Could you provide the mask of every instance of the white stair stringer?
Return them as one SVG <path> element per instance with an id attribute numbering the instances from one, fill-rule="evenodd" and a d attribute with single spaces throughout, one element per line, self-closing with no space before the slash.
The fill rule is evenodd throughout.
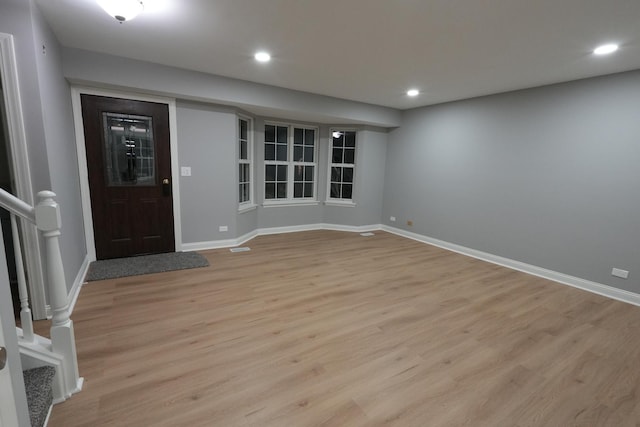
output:
<path id="1" fill-rule="evenodd" d="M 53 390 L 53 403 L 55 404 L 63 402 L 82 387 L 81 383 L 83 379 L 81 378 L 76 390 L 68 390 L 65 386 L 65 366 L 62 356 L 51 351 L 51 341 L 44 337 L 36 335 L 34 342 L 25 342 L 19 334 L 19 347 L 23 369 L 30 369 L 45 366 L 52 366 L 56 371 L 52 386 Z"/>

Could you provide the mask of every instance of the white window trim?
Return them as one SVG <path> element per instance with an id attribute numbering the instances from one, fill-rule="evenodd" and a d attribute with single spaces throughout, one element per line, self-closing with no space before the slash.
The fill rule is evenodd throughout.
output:
<path id="1" fill-rule="evenodd" d="M 324 205 L 328 206 L 349 207 L 355 207 L 358 205 L 354 202 L 346 199 L 331 199 L 324 202 Z"/>
<path id="2" fill-rule="evenodd" d="M 273 199 L 269 199 L 264 202 L 262 206 L 266 208 L 273 207 L 281 207 L 304 206 L 316 206 L 320 204 L 320 202 L 316 200 L 304 199 L 299 200 L 301 201 L 295 200 L 289 200 L 281 199 L 277 200 Z"/>
<path id="3" fill-rule="evenodd" d="M 263 159 L 262 183 L 263 189 L 263 207 L 276 206 L 288 206 L 317 205 L 320 203 L 318 199 L 318 171 L 319 163 L 318 159 L 319 149 L 319 129 L 317 126 L 271 121 L 265 121 L 264 126 L 288 127 L 287 144 L 287 161 L 269 160 Z M 264 196 L 266 175 L 266 167 L 269 165 L 287 165 L 287 198 L 266 199 Z M 294 161 L 294 128 L 314 130 L 314 162 L 310 163 L 306 162 L 298 162 Z M 314 166 L 314 189 L 312 197 L 304 197 L 294 198 L 294 169 L 298 164 L 304 166 Z M 264 148 L 265 141 L 263 137 L 262 143 Z"/>
<path id="4" fill-rule="evenodd" d="M 327 176 L 326 199 L 324 204 L 328 206 L 353 207 L 357 206 L 356 199 L 356 172 L 359 148 L 358 150 L 358 130 L 353 128 L 330 128 L 329 137 L 328 152 L 327 165 L 328 163 Z M 347 164 L 335 164 L 332 162 L 333 156 L 333 132 L 345 132 L 347 131 L 356 133 L 356 137 L 354 157 L 354 161 L 353 165 Z M 353 167 L 352 195 L 351 199 L 331 198 L 331 167 L 337 165 L 340 167 Z"/>
<path id="5" fill-rule="evenodd" d="M 251 211 L 257 207 L 254 197 L 255 193 L 254 158 L 254 141 L 253 137 L 254 133 L 253 128 L 254 123 L 252 118 L 239 114 L 237 116 L 237 131 L 236 146 L 238 150 L 237 160 L 237 164 L 249 164 L 249 177 L 250 181 L 249 190 L 249 200 L 244 202 L 239 202 L 239 182 L 240 184 L 239 168 L 237 168 L 237 174 L 236 191 L 238 195 L 238 211 L 239 213 Z M 240 125 L 240 120 L 243 120 L 247 122 L 247 154 L 248 160 L 244 161 L 240 159 L 240 140 L 241 136 Z"/>

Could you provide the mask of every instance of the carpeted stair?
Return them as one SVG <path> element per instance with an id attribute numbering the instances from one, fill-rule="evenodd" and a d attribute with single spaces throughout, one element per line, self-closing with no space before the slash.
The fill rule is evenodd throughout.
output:
<path id="1" fill-rule="evenodd" d="M 23 372 L 25 386 L 30 417 L 32 427 L 43 427 L 46 420 L 53 402 L 52 382 L 55 375 L 55 368 L 46 366 L 27 370 Z"/>

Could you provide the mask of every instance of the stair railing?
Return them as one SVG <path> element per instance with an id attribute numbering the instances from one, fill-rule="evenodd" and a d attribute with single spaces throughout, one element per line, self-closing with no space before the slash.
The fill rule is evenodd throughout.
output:
<path id="1" fill-rule="evenodd" d="M 82 385 L 82 380 L 79 375 L 73 323 L 70 317 L 68 301 L 68 294 L 59 243 L 61 224 L 60 208 L 54 199 L 55 193 L 48 191 L 38 193 L 38 203 L 34 207 L 5 191 L 0 188 L 0 206 L 8 210 L 12 215 L 12 232 L 16 249 L 16 267 L 18 274 L 19 293 L 21 305 L 21 320 L 23 331 L 22 341 L 33 342 L 35 338 L 29 305 L 28 297 L 17 223 L 18 216 L 35 225 L 43 237 L 45 245 L 46 285 L 49 291 L 50 303 L 53 312 L 50 334 L 51 346 L 48 350 L 62 358 L 62 369 L 58 372 L 63 388 L 60 392 L 64 396 L 58 396 L 63 399 L 70 396 L 79 390 Z"/>

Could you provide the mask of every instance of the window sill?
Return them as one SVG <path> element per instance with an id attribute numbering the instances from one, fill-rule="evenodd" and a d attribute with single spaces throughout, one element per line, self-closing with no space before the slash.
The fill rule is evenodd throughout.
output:
<path id="1" fill-rule="evenodd" d="M 281 207 L 302 206 L 317 206 L 320 202 L 313 200 L 303 200 L 299 201 L 285 200 L 280 201 L 265 201 L 262 206 L 266 208 L 271 207 Z"/>
<path id="2" fill-rule="evenodd" d="M 323 203 L 327 206 L 352 207 L 357 207 L 356 203 L 350 201 L 332 200 L 328 200 L 330 201 L 326 201 Z"/>
<path id="3" fill-rule="evenodd" d="M 240 205 L 238 208 L 238 213 L 243 213 L 255 210 L 257 209 L 257 205 L 255 204 L 248 204 L 246 205 Z"/>

